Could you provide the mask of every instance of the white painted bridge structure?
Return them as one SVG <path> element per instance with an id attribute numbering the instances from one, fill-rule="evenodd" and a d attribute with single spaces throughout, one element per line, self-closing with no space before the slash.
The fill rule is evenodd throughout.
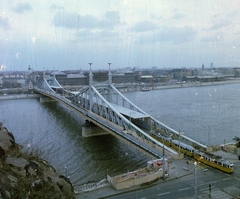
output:
<path id="1" fill-rule="evenodd" d="M 90 63 L 89 85 L 76 92 L 71 92 L 63 89 L 54 76 L 47 78 L 44 77 L 42 83 L 38 87 L 34 87 L 34 91 L 52 99 L 59 101 L 81 114 L 86 120 L 122 140 L 131 146 L 152 157 L 157 158 L 162 157 L 162 154 L 169 156 L 175 159 L 177 158 L 181 158 L 182 156 L 172 149 L 164 145 L 152 137 L 151 133 L 163 132 L 177 136 L 179 136 L 179 132 L 158 121 L 131 102 L 119 91 L 112 85 L 112 74 L 109 66 L 108 82 L 104 84 L 95 84 L 93 81 L 93 75 L 91 69 L 91 65 Z M 206 146 L 191 139 L 184 135 L 180 137 L 189 141 L 204 149 L 208 148 Z M 163 154 L 164 150 L 165 154 Z"/>

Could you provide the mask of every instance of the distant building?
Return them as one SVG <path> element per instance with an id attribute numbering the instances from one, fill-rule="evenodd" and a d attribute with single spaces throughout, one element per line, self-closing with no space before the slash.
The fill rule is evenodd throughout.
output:
<path id="1" fill-rule="evenodd" d="M 5 88 L 21 88 L 25 86 L 25 79 L 23 75 L 4 75 L 2 78 L 2 87 Z"/>
<path id="2" fill-rule="evenodd" d="M 67 78 L 67 74 L 63 72 L 58 72 L 60 71 L 51 73 L 51 76 L 55 76 L 55 77 L 59 83 L 59 84 L 64 85 L 68 84 L 66 80 Z"/>
<path id="3" fill-rule="evenodd" d="M 70 85 L 86 85 L 86 77 L 85 75 L 80 73 L 81 74 L 68 74 L 67 77 L 67 83 Z"/>
<path id="4" fill-rule="evenodd" d="M 80 73 L 76 74 L 67 74 L 63 72 L 55 72 L 50 75 L 54 75 L 59 83 L 64 86 L 65 85 L 71 85 L 69 86 L 78 85 L 88 85 L 89 83 L 89 72 Z M 134 72 L 130 71 L 126 71 L 126 72 L 119 73 L 121 72 L 116 72 L 112 73 L 112 82 L 115 83 L 134 83 L 135 81 L 135 79 Z M 108 83 L 108 71 L 94 71 L 93 74 L 93 80 L 94 82 L 103 83 Z"/>
<path id="5" fill-rule="evenodd" d="M 144 75 L 142 76 L 141 76 L 140 80 L 142 81 L 140 82 L 151 83 L 153 82 L 153 76 L 151 75 Z"/>
<path id="6" fill-rule="evenodd" d="M 210 63 L 210 68 L 213 69 L 213 63 Z"/>
<path id="7" fill-rule="evenodd" d="M 226 77 L 221 75 L 222 76 L 185 76 L 183 77 L 183 81 L 188 82 L 208 82 L 221 81 L 225 81 L 226 79 Z"/>
<path id="8" fill-rule="evenodd" d="M 50 75 L 54 75 L 58 82 L 63 86 L 68 85 L 72 86 L 73 85 L 86 85 L 86 76 L 83 74 L 67 74 L 63 72 L 55 72 Z"/>
<path id="9" fill-rule="evenodd" d="M 33 71 L 30 66 L 29 64 L 28 71 L 28 75 L 30 75 Z"/>

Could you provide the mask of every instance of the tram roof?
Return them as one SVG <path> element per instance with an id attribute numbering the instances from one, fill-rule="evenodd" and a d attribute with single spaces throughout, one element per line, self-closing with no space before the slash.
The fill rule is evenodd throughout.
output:
<path id="1" fill-rule="evenodd" d="M 172 140 L 173 143 L 178 145 L 180 142 L 180 146 L 181 146 L 187 149 L 191 150 L 195 150 L 195 148 L 189 145 L 184 143 L 177 140 Z"/>
<path id="2" fill-rule="evenodd" d="M 109 104 L 117 111 L 122 114 L 134 119 L 147 118 L 151 117 L 150 116 L 143 113 L 142 113 L 132 110 L 129 109 L 112 103 Z"/>

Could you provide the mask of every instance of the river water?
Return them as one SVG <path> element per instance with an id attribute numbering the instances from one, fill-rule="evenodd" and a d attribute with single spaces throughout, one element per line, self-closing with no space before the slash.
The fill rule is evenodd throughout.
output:
<path id="1" fill-rule="evenodd" d="M 133 170 L 146 165 L 147 157 L 110 135 L 87 138 L 81 137 L 81 128 L 84 123 L 84 119 L 80 117 L 77 113 L 57 102 L 40 103 L 37 99 L 23 99 L 19 100 L 10 100 L 0 101 L 0 120 L 14 135 L 17 143 L 21 144 L 27 151 L 37 153 L 43 158 L 49 161 L 60 173 L 69 175 L 73 184 L 80 184 L 89 181 L 99 181 L 107 176 L 106 174 L 114 175 Z M 193 87 L 177 89 L 154 90 L 147 92 L 133 92 L 123 94 L 129 99 L 146 112 L 165 124 L 176 130 L 183 132 L 188 136 L 208 145 L 217 145 L 227 142 L 231 142 L 234 135 L 239 136 L 240 112 L 240 84 L 227 84 L 225 85 L 216 85 L 200 87 Z"/>

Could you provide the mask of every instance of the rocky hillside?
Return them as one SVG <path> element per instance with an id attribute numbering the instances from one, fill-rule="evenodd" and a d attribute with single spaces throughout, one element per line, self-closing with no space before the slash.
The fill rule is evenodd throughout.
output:
<path id="1" fill-rule="evenodd" d="M 66 199 L 75 199 L 73 188 L 70 182 L 66 177 L 57 174 L 55 170 L 50 164 L 36 156 L 35 157 L 27 153 L 23 153 L 20 148 L 20 147 L 15 141 L 13 134 L 0 124 L 0 199 Z"/>

